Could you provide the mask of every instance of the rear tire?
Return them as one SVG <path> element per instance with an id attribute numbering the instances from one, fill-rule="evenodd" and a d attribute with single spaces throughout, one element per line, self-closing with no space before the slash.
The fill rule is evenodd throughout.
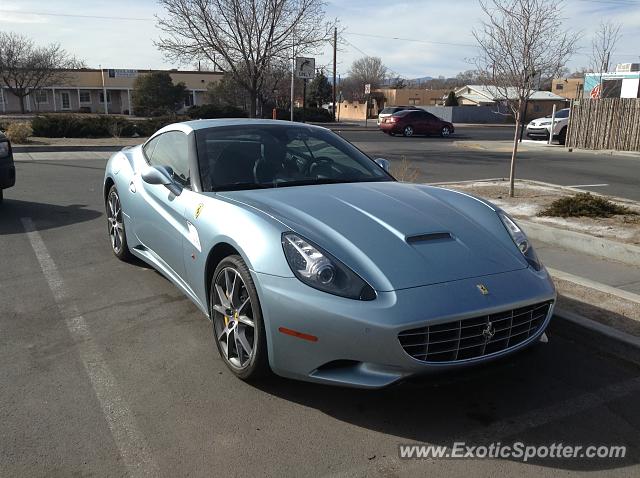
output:
<path id="1" fill-rule="evenodd" d="M 133 257 L 129 249 L 126 234 L 121 202 L 116 186 L 112 185 L 109 191 L 105 205 L 108 224 L 108 230 L 112 251 L 117 258 L 126 262 L 130 261 Z"/>
<path id="2" fill-rule="evenodd" d="M 210 296 L 209 305 L 215 344 L 225 365 L 239 378 L 246 381 L 256 380 L 269 375 L 269 367 L 266 334 L 257 292 L 250 273 L 242 258 L 236 254 L 225 258 L 218 264 L 212 278 L 209 291 Z"/>
<path id="3" fill-rule="evenodd" d="M 406 137 L 410 137 L 414 135 L 414 130 L 412 126 L 411 125 L 407 125 L 403 130 L 403 135 Z"/>

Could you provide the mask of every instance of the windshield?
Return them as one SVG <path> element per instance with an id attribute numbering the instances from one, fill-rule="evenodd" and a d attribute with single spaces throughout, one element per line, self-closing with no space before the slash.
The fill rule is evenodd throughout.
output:
<path id="1" fill-rule="evenodd" d="M 400 109 L 398 108 L 393 108 L 387 107 L 382 110 L 380 114 L 390 114 L 394 113 Z"/>
<path id="2" fill-rule="evenodd" d="M 204 191 L 219 191 L 336 183 L 385 181 L 393 181 L 392 177 L 368 157 L 342 138 L 327 130 L 305 127 L 274 125 L 245 125 L 239 126 L 210 128 L 196 131 L 196 138 L 201 179 Z"/>

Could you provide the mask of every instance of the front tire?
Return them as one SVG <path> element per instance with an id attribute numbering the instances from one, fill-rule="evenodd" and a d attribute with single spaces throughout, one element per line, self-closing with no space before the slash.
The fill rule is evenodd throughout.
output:
<path id="1" fill-rule="evenodd" d="M 563 127 L 559 134 L 558 139 L 560 145 L 564 145 L 566 144 L 567 130 L 567 126 Z"/>
<path id="2" fill-rule="evenodd" d="M 106 209 L 108 225 L 108 230 L 112 251 L 117 258 L 125 262 L 132 259 L 132 255 L 129 249 L 125 230 L 124 217 L 122 212 L 122 208 L 118 192 L 116 186 L 112 185 L 107 196 L 106 205 Z"/>
<path id="3" fill-rule="evenodd" d="M 403 135 L 406 137 L 410 137 L 414 135 L 414 130 L 412 126 L 410 124 L 403 129 Z"/>
<path id="4" fill-rule="evenodd" d="M 440 136 L 444 138 L 448 138 L 451 134 L 451 131 L 449 127 L 448 126 L 444 126 L 441 128 L 440 135 Z"/>
<path id="5" fill-rule="evenodd" d="M 210 316 L 212 320 L 214 339 L 221 357 L 229 369 L 239 378 L 246 381 L 258 379 L 267 375 L 269 371 L 266 335 L 259 301 L 254 283 L 248 268 L 240 256 L 234 255 L 222 260 L 215 270 L 210 286 Z"/>

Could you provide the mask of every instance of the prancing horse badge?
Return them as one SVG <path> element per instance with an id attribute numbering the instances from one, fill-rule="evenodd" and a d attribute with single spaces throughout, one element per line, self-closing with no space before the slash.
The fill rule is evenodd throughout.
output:
<path id="1" fill-rule="evenodd" d="M 478 289 L 482 294 L 483 295 L 488 295 L 489 293 L 489 291 L 487 287 L 483 284 L 477 284 L 477 286 L 476 286 Z"/>

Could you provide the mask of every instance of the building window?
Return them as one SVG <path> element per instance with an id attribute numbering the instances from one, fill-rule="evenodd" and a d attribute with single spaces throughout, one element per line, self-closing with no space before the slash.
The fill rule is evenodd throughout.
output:
<path id="1" fill-rule="evenodd" d="M 111 101 L 111 92 L 109 91 L 107 91 L 107 101 L 110 105 Z M 100 93 L 100 103 L 104 103 L 104 93 L 102 90 Z"/>
<path id="2" fill-rule="evenodd" d="M 81 104 L 86 104 L 91 103 L 91 91 L 89 90 L 80 90 L 79 95 L 79 100 Z M 103 102 L 103 97 L 101 93 L 101 102 Z"/>
<path id="3" fill-rule="evenodd" d="M 48 97 L 48 92 L 44 90 L 36 90 L 35 93 L 34 98 L 35 96 L 35 102 L 38 104 L 46 104 L 49 102 Z"/>
<path id="4" fill-rule="evenodd" d="M 557 90 L 563 90 L 563 87 L 564 85 L 560 83 L 558 83 L 558 85 L 557 83 L 555 87 L 556 89 Z"/>

